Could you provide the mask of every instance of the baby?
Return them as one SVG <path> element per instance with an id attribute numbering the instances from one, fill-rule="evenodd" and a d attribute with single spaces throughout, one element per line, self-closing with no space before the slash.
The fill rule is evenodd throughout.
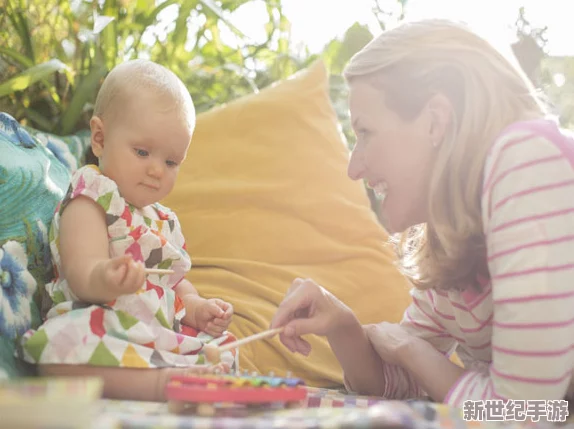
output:
<path id="1" fill-rule="evenodd" d="M 201 352 L 204 344 L 209 341 L 219 345 L 236 340 L 227 330 L 234 308 L 221 299 L 203 299 L 184 276 L 192 266 L 176 214 L 158 203 L 172 191 L 181 164 L 185 159 L 195 125 L 195 112 L 191 97 L 181 81 L 170 71 L 150 61 L 134 60 L 115 67 L 106 78 L 98 95 L 91 123 L 91 146 L 99 165 L 87 165 L 74 172 L 68 192 L 55 214 L 50 234 L 50 245 L 56 273 L 55 280 L 45 287 L 53 303 L 42 326 L 25 334 L 22 340 L 21 354 L 26 361 L 40 365 L 41 373 L 49 375 L 96 375 L 104 378 L 104 394 L 110 397 L 161 401 L 166 380 L 173 374 L 204 371 L 208 368 Z M 221 355 L 225 369 L 236 368 L 236 351 Z M 146 274 L 145 268 L 171 269 L 174 274 Z"/>

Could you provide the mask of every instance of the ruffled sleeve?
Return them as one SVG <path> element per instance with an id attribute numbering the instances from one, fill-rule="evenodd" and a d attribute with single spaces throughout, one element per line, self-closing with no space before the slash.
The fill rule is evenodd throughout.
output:
<path id="1" fill-rule="evenodd" d="M 63 201 L 59 210 L 61 213 L 68 203 L 79 196 L 83 196 L 89 198 L 102 207 L 106 214 L 108 226 L 115 219 L 122 216 L 126 207 L 126 202 L 120 195 L 117 185 L 113 180 L 102 174 L 97 166 L 93 165 L 87 165 L 77 170 L 72 177 L 69 189 Z"/>

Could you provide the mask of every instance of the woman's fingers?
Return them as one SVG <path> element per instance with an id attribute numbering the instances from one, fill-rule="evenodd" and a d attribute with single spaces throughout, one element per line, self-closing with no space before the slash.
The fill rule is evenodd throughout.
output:
<path id="1" fill-rule="evenodd" d="M 289 288 L 286 293 L 286 296 L 295 291 L 299 286 L 305 282 L 305 279 L 299 278 L 295 278 Z"/>
<path id="2" fill-rule="evenodd" d="M 311 350 L 311 345 L 305 340 L 301 338 L 295 338 L 295 340 L 296 352 L 297 352 L 303 355 L 307 356 L 310 354 Z"/>
<path id="3" fill-rule="evenodd" d="M 281 333 L 279 337 L 282 344 L 294 354 L 297 350 L 296 339 L 295 337 L 287 336 L 283 333 Z"/>
<path id="4" fill-rule="evenodd" d="M 300 279 L 296 279 L 293 284 L 294 285 L 299 284 L 295 288 L 291 289 L 280 304 L 271 322 L 271 328 L 285 326 L 290 320 L 294 318 L 296 314 L 309 314 L 305 310 L 309 308 L 313 303 L 314 299 L 317 295 L 315 290 L 317 286 L 312 282 L 305 280 L 297 281 Z"/>
<path id="5" fill-rule="evenodd" d="M 285 336 L 292 337 L 299 337 L 303 335 L 312 334 L 323 335 L 326 329 L 324 321 L 324 315 L 320 314 L 315 314 L 311 317 L 307 318 L 299 318 L 290 320 L 285 326 L 284 332 Z"/>

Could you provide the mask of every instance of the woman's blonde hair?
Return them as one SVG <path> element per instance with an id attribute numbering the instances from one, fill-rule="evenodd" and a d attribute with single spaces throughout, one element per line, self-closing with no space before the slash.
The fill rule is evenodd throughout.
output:
<path id="1" fill-rule="evenodd" d="M 367 79 L 375 88 L 383 91 L 387 105 L 405 119 L 414 119 L 434 94 L 441 93 L 448 97 L 453 107 L 453 120 L 446 138 L 439 147 L 430 182 L 428 220 L 425 224 L 415 226 L 404 232 L 395 240 L 401 269 L 418 288 L 463 288 L 470 284 L 476 285 L 477 275 L 486 274 L 486 253 L 481 211 L 481 200 L 484 164 L 490 145 L 506 126 L 520 119 L 544 116 L 544 110 L 530 82 L 519 67 L 485 40 L 461 24 L 444 20 L 424 20 L 404 24 L 377 37 L 352 58 L 345 71 L 345 76 L 349 84 L 358 79 Z"/>

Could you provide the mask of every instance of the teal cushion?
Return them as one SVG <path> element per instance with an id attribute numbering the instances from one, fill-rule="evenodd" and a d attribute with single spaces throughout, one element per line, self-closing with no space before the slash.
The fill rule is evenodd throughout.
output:
<path id="1" fill-rule="evenodd" d="M 0 112 L 0 322 L 0 378 L 28 375 L 34 371 L 14 358 L 16 341 L 28 328 L 39 326 L 41 298 L 45 283 L 54 278 L 49 249 L 48 233 L 55 208 L 66 192 L 72 172 L 80 166 L 89 143 L 89 133 L 85 132 L 65 138 L 58 137 L 23 127 L 9 115 Z"/>

